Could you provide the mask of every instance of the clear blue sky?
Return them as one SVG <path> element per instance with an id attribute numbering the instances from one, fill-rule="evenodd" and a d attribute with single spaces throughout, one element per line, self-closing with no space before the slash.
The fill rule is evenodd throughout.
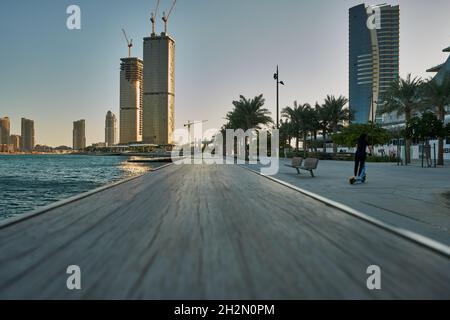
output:
<path id="1" fill-rule="evenodd" d="M 280 65 L 281 78 L 288 85 L 281 90 L 281 107 L 292 104 L 294 100 L 312 103 L 322 100 L 327 94 L 348 95 L 348 9 L 362 1 L 342 0 L 179 0 L 170 22 L 169 31 L 176 41 L 176 124 L 180 128 L 186 120 L 209 120 L 208 127 L 219 128 L 223 123 L 226 112 L 231 109 L 231 102 L 241 94 L 249 97 L 264 93 L 267 107 L 274 111 L 275 101 L 273 74 L 276 64 Z M 20 117 L 27 117 L 36 120 L 37 143 L 53 145 L 72 144 L 72 121 L 83 118 L 87 120 L 87 143 L 104 141 L 104 119 L 108 109 L 119 115 L 119 59 L 127 55 L 127 47 L 121 31 L 123 26 L 136 43 L 132 54 L 142 58 L 142 38 L 150 33 L 149 15 L 154 5 L 153 0 L 38 0 L 1 0 L 0 5 L 0 116 L 12 117 L 12 133 L 20 133 Z M 401 76 L 411 72 L 415 75 L 427 77 L 426 68 L 443 62 L 448 56 L 440 51 L 450 45 L 450 0 L 404 0 L 386 2 L 401 5 Z M 66 7 L 72 4 L 80 5 L 82 12 L 82 31 L 69 31 L 66 27 Z M 169 7 L 172 0 L 161 0 L 163 9 Z M 162 31 L 162 23 L 158 24 L 158 31 Z M 372 5 L 379 2 L 367 1 Z"/>

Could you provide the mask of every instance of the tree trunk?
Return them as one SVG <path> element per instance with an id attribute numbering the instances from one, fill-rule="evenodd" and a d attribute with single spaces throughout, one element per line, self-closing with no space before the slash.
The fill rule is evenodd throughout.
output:
<path id="1" fill-rule="evenodd" d="M 441 166 L 445 165 L 444 164 L 444 141 L 443 137 L 439 137 L 438 148 L 438 160 L 437 164 Z M 445 125 L 445 108 L 444 106 L 440 106 L 439 109 L 439 120 L 443 122 Z"/>
<path id="2" fill-rule="evenodd" d="M 326 150 L 326 133 L 323 132 L 323 151 L 324 153 L 328 152 Z"/>
<path id="3" fill-rule="evenodd" d="M 406 153 L 405 162 L 406 164 L 410 164 L 411 162 L 411 139 L 409 138 L 408 137 L 405 141 L 405 155 Z M 407 124 L 411 119 L 411 112 L 409 111 L 405 111 L 405 118 Z"/>
<path id="4" fill-rule="evenodd" d="M 337 146 L 333 141 L 333 153 L 336 154 L 337 154 Z M 333 130 L 333 134 L 336 134 L 338 130 L 337 130 L 336 126 Z"/>
<path id="5" fill-rule="evenodd" d="M 406 158 L 405 160 L 406 164 L 410 164 L 411 162 L 411 139 L 407 138 L 409 139 L 406 139 L 405 148 Z"/>
<path id="6" fill-rule="evenodd" d="M 444 164 L 444 139 L 441 137 L 440 136 L 438 143 L 438 160 L 437 165 L 443 166 Z"/>
<path id="7" fill-rule="evenodd" d="M 304 133 L 303 136 L 303 149 L 304 157 L 306 160 L 307 154 L 307 133 Z"/>
<path id="8" fill-rule="evenodd" d="M 318 149 L 317 151 L 318 148 L 317 147 L 317 131 L 314 131 L 314 149 L 317 154 Z"/>
<path id="9" fill-rule="evenodd" d="M 297 133 L 296 140 L 296 151 L 299 151 L 299 142 L 300 138 L 298 134 Z"/>

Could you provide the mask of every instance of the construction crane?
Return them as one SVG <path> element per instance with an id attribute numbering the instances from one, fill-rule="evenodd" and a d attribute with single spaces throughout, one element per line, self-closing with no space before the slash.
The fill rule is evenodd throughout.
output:
<path id="1" fill-rule="evenodd" d="M 128 56 L 130 59 L 131 55 L 131 49 L 133 46 L 133 39 L 129 40 L 125 30 L 122 27 L 122 31 L 125 37 L 128 47 Z"/>
<path id="2" fill-rule="evenodd" d="M 185 125 L 184 123 L 184 127 L 187 127 L 190 133 L 190 129 L 192 125 L 198 124 L 202 123 L 201 124 L 208 122 L 208 120 L 199 121 L 191 122 L 188 119 L 188 121 Z"/>
<path id="3" fill-rule="evenodd" d="M 191 122 L 188 119 L 188 122 L 183 126 L 188 128 L 188 135 L 190 143 L 189 143 L 190 145 L 195 144 L 195 141 L 191 141 L 191 126 L 195 125 L 196 124 L 202 124 L 208 122 L 208 120 L 198 121 Z"/>
<path id="4" fill-rule="evenodd" d="M 160 1 L 161 0 L 157 0 L 156 8 L 154 12 L 151 13 L 151 17 L 150 20 L 152 24 L 152 35 L 155 35 L 155 25 L 158 12 Z"/>
<path id="5" fill-rule="evenodd" d="M 176 4 L 177 0 L 174 0 L 172 6 L 169 11 L 167 15 L 166 14 L 164 11 L 163 14 L 162 20 L 164 21 L 165 33 L 166 35 L 167 33 L 167 27 L 168 21 L 173 10 Z"/>
<path id="6" fill-rule="evenodd" d="M 188 129 L 189 137 L 191 134 L 191 126 L 192 126 L 196 124 L 202 124 L 208 122 L 208 120 L 199 121 L 191 122 L 188 119 L 188 121 L 185 125 L 184 123 L 184 127 L 187 127 Z"/>

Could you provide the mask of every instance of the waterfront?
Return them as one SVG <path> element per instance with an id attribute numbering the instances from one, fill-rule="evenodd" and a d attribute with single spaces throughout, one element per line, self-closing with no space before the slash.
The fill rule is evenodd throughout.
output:
<path id="1" fill-rule="evenodd" d="M 0 299 L 65 299 L 69 300 L 166 299 L 182 300 L 191 299 L 231 300 L 312 299 L 448 299 L 450 291 L 450 251 L 446 245 L 437 251 L 340 210 L 236 165 L 172 165 L 26 220 L 2 228 L 0 234 Z M 375 264 L 382 268 L 382 290 L 368 290 L 366 269 Z M 76 265 L 81 269 L 81 290 L 68 290 L 67 267 Z"/>
<path id="2" fill-rule="evenodd" d="M 105 157 L 99 156 L 51 155 L 16 155 L 12 156 L 0 155 L 0 221 L 13 216 L 18 215 L 69 197 L 94 189 L 103 185 L 144 173 L 150 170 L 151 166 L 147 164 L 127 163 L 128 157 L 112 156 Z"/>

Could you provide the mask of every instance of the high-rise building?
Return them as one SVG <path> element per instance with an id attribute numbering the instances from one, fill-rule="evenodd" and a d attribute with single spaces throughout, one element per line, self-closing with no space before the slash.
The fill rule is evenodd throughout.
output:
<path id="1" fill-rule="evenodd" d="M 356 123 L 380 122 L 382 115 L 377 110 L 385 101 L 384 96 L 394 80 L 399 77 L 399 27 L 400 15 L 399 6 L 393 6 L 385 4 L 374 6 L 368 6 L 361 4 L 349 9 L 349 102 L 350 108 L 354 113 Z"/>
<path id="2" fill-rule="evenodd" d="M 0 118 L 0 145 L 9 145 L 10 143 L 10 119 L 7 117 L 3 117 L 5 118 Z"/>
<path id="3" fill-rule="evenodd" d="M 443 82 L 446 77 L 450 75 L 450 55 L 445 62 L 436 66 L 433 67 L 427 70 L 427 72 L 436 73 L 436 75 L 432 78 L 434 79 L 440 84 Z M 448 47 L 442 50 L 445 53 L 450 53 L 450 47 Z"/>
<path id="4" fill-rule="evenodd" d="M 142 141 L 143 119 L 143 84 L 142 80 L 143 74 L 143 61 L 137 58 L 123 58 L 121 61 L 120 84 L 120 144 L 127 144 Z"/>
<path id="5" fill-rule="evenodd" d="M 105 140 L 106 146 L 112 146 L 116 144 L 117 142 L 117 120 L 115 115 L 110 111 L 107 112 L 105 123 Z"/>
<path id="6" fill-rule="evenodd" d="M 19 151 L 20 150 L 21 140 L 21 136 L 17 135 L 11 135 L 10 138 L 10 145 L 12 146 L 12 150 L 15 152 Z"/>
<path id="7" fill-rule="evenodd" d="M 35 134 L 34 121 L 22 117 L 21 122 L 21 150 L 27 152 L 32 152 L 35 146 Z"/>
<path id="8" fill-rule="evenodd" d="M 443 63 L 433 67 L 427 70 L 427 72 L 435 73 L 435 75 L 432 79 L 437 83 L 441 85 L 442 85 L 445 80 L 449 75 L 450 77 L 450 55 L 444 63 Z M 445 108 L 446 117 L 448 118 L 450 114 L 450 104 L 449 102 Z M 448 53 L 450 53 L 450 47 L 446 47 L 448 48 L 443 49 L 443 52 Z M 448 141 L 450 141 L 450 137 L 447 137 Z"/>
<path id="9" fill-rule="evenodd" d="M 73 124 L 73 149 L 76 150 L 82 150 L 86 148 L 86 144 L 85 125 L 85 120 L 78 120 L 80 121 L 75 121 Z"/>
<path id="10" fill-rule="evenodd" d="M 173 139 L 173 134 L 175 123 L 175 41 L 164 32 L 159 36 L 153 34 L 149 37 L 144 38 L 144 66 L 143 75 L 144 87 L 143 110 L 143 140 L 147 143 L 163 145 L 171 144 Z"/>

